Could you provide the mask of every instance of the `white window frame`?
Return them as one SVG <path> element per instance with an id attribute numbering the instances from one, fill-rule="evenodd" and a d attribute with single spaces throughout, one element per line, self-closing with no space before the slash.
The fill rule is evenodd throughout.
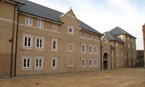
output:
<path id="1" fill-rule="evenodd" d="M 44 28 L 44 21 L 42 19 L 38 19 L 37 22 L 37 27 L 40 28 Z"/>
<path id="2" fill-rule="evenodd" d="M 85 54 L 86 52 L 86 44 L 82 43 L 81 47 L 82 51 L 82 54 Z M 84 52 L 83 49 L 83 45 L 84 47 Z"/>
<path id="3" fill-rule="evenodd" d="M 69 43 L 68 42 L 67 47 L 68 52 L 74 52 L 74 44 L 73 43 Z M 72 50 L 69 49 L 70 44 L 71 45 L 73 46 Z"/>
<path id="4" fill-rule="evenodd" d="M 85 33 L 86 32 L 82 31 L 82 37 L 85 37 Z"/>
<path id="5" fill-rule="evenodd" d="M 82 58 L 81 65 L 82 63 L 82 68 L 85 68 L 86 66 L 86 59 L 84 58 Z M 84 65 L 83 63 L 84 60 Z"/>
<path id="6" fill-rule="evenodd" d="M 89 59 L 88 61 L 88 65 L 89 67 L 93 67 L 93 59 Z M 91 60 L 92 64 L 90 66 L 90 62 Z"/>
<path id="7" fill-rule="evenodd" d="M 44 58 L 42 57 L 35 57 L 35 65 L 34 69 L 37 70 L 42 70 L 44 67 Z M 36 66 L 37 61 L 36 63 L 37 58 L 39 62 L 38 61 L 38 66 Z M 40 59 L 41 61 L 41 66 L 39 66 L 40 64 Z"/>
<path id="8" fill-rule="evenodd" d="M 23 56 L 22 59 L 22 70 L 32 70 L 32 57 L 30 56 Z M 28 58 L 30 60 L 29 63 L 30 63 L 28 68 L 27 64 L 26 62 L 26 67 L 24 67 L 24 60 L 25 58 L 27 62 Z"/>
<path id="9" fill-rule="evenodd" d="M 67 61 L 67 66 L 70 67 L 74 67 L 74 58 L 68 58 Z M 69 64 L 70 60 L 72 60 L 72 64 L 71 65 Z"/>
<path id="10" fill-rule="evenodd" d="M 31 26 L 32 26 L 33 22 L 33 18 L 29 16 L 26 16 L 25 19 L 25 24 Z"/>
<path id="11" fill-rule="evenodd" d="M 116 59 L 116 65 L 119 66 L 120 64 L 120 63 L 119 59 Z"/>
<path id="12" fill-rule="evenodd" d="M 53 24 L 52 27 L 52 31 L 57 32 L 57 24 Z"/>
<path id="13" fill-rule="evenodd" d="M 92 54 L 93 52 L 93 46 L 89 44 L 88 49 L 89 54 Z M 92 48 L 90 53 L 90 46 Z"/>
<path id="14" fill-rule="evenodd" d="M 128 42 L 128 48 L 130 48 L 130 44 Z"/>
<path id="15" fill-rule="evenodd" d="M 88 38 L 92 38 L 92 37 L 91 33 L 88 33 Z"/>
<path id="16" fill-rule="evenodd" d="M 68 26 L 68 34 L 73 35 L 74 35 L 74 27 L 69 25 Z M 72 30 L 72 32 L 69 31 L 70 27 Z"/>
<path id="17" fill-rule="evenodd" d="M 44 50 L 44 48 L 45 38 L 40 36 L 35 36 L 35 49 L 38 50 Z M 37 40 L 39 40 L 38 47 L 37 46 Z M 42 42 L 43 43 L 40 43 L 40 39 Z"/>
<path id="18" fill-rule="evenodd" d="M 51 69 L 57 69 L 58 62 L 58 58 L 56 57 L 52 57 L 51 62 Z M 53 66 L 53 60 L 55 60 L 55 66 Z"/>
<path id="19" fill-rule="evenodd" d="M 59 51 L 58 50 L 58 39 L 52 39 L 51 50 L 55 52 Z M 55 41 L 55 45 L 56 45 L 54 50 L 53 46 L 53 42 Z"/>
<path id="20" fill-rule="evenodd" d="M 93 63 L 95 68 L 96 67 L 98 66 L 98 59 L 94 59 Z M 96 63 L 97 60 L 97 65 Z"/>
<path id="21" fill-rule="evenodd" d="M 98 54 L 98 50 L 97 46 L 94 46 L 93 48 L 94 54 L 98 55 L 96 54 Z M 96 51 L 95 53 L 95 49 L 96 47 Z"/>
<path id="22" fill-rule="evenodd" d="M 22 48 L 25 49 L 33 49 L 33 35 L 25 34 L 23 34 L 23 40 L 22 45 L 23 43 Z M 27 42 L 25 40 L 25 36 L 27 38 Z M 30 38 L 30 42 L 29 43 L 28 41 L 29 41 L 28 38 Z M 27 44 L 27 45 L 26 47 L 25 45 L 25 41 Z M 30 46 L 28 46 L 28 45 L 30 43 Z"/>

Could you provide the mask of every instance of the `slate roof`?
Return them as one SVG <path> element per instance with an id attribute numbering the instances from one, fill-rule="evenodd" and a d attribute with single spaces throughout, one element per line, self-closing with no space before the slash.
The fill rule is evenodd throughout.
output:
<path id="1" fill-rule="evenodd" d="M 120 27 L 116 27 L 109 32 L 112 33 L 116 35 L 123 35 L 121 34 L 126 35 L 127 35 L 136 39 L 137 38 L 127 32 L 121 28 Z"/>
<path id="2" fill-rule="evenodd" d="M 50 8 L 37 4 L 27 0 L 14 0 L 12 1 L 16 1 L 26 4 L 22 6 L 19 8 L 19 12 L 20 10 L 21 12 L 33 15 L 44 18 L 45 19 L 51 20 L 59 23 L 63 23 L 60 18 L 64 13 L 60 12 Z M 88 25 L 81 21 L 79 21 L 80 23 L 80 28 L 82 28 L 84 30 L 92 32 L 97 34 L 102 35 L 102 34 Z"/>
<path id="3" fill-rule="evenodd" d="M 19 11 L 33 15 L 37 16 L 50 20 L 61 23 L 63 23 L 60 19 L 60 17 L 63 13 L 57 11 L 46 7 L 44 6 L 42 6 L 38 4 L 34 3 L 30 1 L 25 0 L 21 0 L 21 2 L 25 3 L 25 5 L 21 6 L 19 10 Z"/>
<path id="4" fill-rule="evenodd" d="M 20 0 L 9 0 L 11 1 L 24 5 L 24 3 Z"/>
<path id="5" fill-rule="evenodd" d="M 113 34 L 114 33 L 109 32 L 105 32 L 105 33 L 107 37 L 110 41 L 115 41 L 120 43 L 124 43 L 124 42 Z"/>
<path id="6" fill-rule="evenodd" d="M 80 28 L 84 29 L 84 30 L 96 33 L 102 36 L 102 34 L 93 28 L 81 21 L 80 22 Z"/>

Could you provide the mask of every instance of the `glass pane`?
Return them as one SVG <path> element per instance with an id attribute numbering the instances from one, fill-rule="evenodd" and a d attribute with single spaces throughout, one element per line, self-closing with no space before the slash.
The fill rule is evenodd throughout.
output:
<path id="1" fill-rule="evenodd" d="M 27 46 L 27 37 L 25 37 L 24 46 Z"/>
<path id="2" fill-rule="evenodd" d="M 27 59 L 27 67 L 30 67 L 30 59 Z"/>
<path id="3" fill-rule="evenodd" d="M 23 62 L 24 62 L 23 68 L 24 67 L 26 67 L 26 59 L 25 58 Z"/>
<path id="4" fill-rule="evenodd" d="M 39 67 L 41 67 L 42 60 L 40 58 L 39 61 Z"/>
<path id="5" fill-rule="evenodd" d="M 55 60 L 53 60 L 53 66 L 55 66 Z"/>
<path id="6" fill-rule="evenodd" d="M 28 41 L 28 46 L 32 45 L 31 44 L 31 38 L 29 36 Z"/>
<path id="7" fill-rule="evenodd" d="M 56 43 L 57 42 L 53 41 L 53 49 L 56 49 Z"/>

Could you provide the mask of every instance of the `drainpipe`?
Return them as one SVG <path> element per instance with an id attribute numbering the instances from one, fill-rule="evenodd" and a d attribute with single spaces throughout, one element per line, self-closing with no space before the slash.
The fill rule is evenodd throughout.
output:
<path id="1" fill-rule="evenodd" d="M 17 23 L 16 36 L 16 40 L 15 53 L 15 57 L 14 70 L 14 77 L 16 77 L 16 69 L 17 59 L 17 55 L 18 43 L 18 39 L 19 27 L 19 17 L 20 13 L 18 11 L 17 16 Z M 18 8 L 19 10 L 19 7 Z"/>
<path id="2" fill-rule="evenodd" d="M 125 66 L 127 66 L 125 68 L 129 67 L 128 66 L 127 62 L 128 64 L 128 56 L 127 45 L 127 34 L 126 36 L 126 62 Z"/>
<path id="3" fill-rule="evenodd" d="M 112 58 L 111 53 L 112 55 L 112 48 L 110 44 L 110 69 L 112 69 Z"/>
<path id="4" fill-rule="evenodd" d="M 102 70 L 102 48 L 101 37 L 100 38 L 100 62 L 101 72 Z"/>
<path id="5" fill-rule="evenodd" d="M 14 77 L 13 76 L 13 58 L 14 54 L 13 56 L 14 48 L 14 37 L 15 25 L 16 11 L 17 3 L 14 7 L 14 12 L 13 16 L 14 14 L 13 19 L 13 23 L 12 36 L 11 35 L 12 38 L 8 41 L 12 42 L 11 45 L 11 57 L 10 70 L 10 78 Z"/>
<path id="6" fill-rule="evenodd" d="M 114 67 L 116 70 L 116 57 L 115 53 L 116 49 L 115 42 L 114 43 Z"/>

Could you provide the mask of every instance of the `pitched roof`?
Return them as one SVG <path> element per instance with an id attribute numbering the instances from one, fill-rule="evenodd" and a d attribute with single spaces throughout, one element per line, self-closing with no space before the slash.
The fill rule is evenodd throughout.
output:
<path id="1" fill-rule="evenodd" d="M 19 11 L 23 11 L 22 12 L 37 16 L 51 20 L 61 23 L 63 22 L 60 20 L 60 17 L 63 13 L 57 11 L 44 6 L 34 3 L 30 1 L 25 0 L 21 0 L 24 4 L 25 2 L 25 5 L 20 7 Z"/>
<path id="2" fill-rule="evenodd" d="M 23 4 L 24 6 L 24 4 L 23 0 L 9 0 L 20 4 Z"/>
<path id="3" fill-rule="evenodd" d="M 44 18 L 50 20 L 60 23 L 63 23 L 60 18 L 64 13 L 60 12 L 50 8 L 37 4 L 27 0 L 17 0 L 15 1 L 19 1 L 25 4 L 26 5 L 21 6 L 19 9 L 19 11 L 29 14 Z M 102 35 L 102 34 L 88 25 L 81 21 L 79 21 L 80 23 L 80 28 L 81 28 L 88 31 L 93 32 L 97 34 Z"/>
<path id="4" fill-rule="evenodd" d="M 105 32 L 105 34 L 110 41 L 115 41 L 120 43 L 124 43 L 124 42 L 113 34 L 114 33 L 109 32 Z"/>
<path id="5" fill-rule="evenodd" d="M 102 35 L 102 34 L 93 28 L 81 21 L 80 22 L 80 28 L 81 28 L 87 31 L 93 32 L 99 34 L 101 37 Z"/>
<path id="6" fill-rule="evenodd" d="M 131 37 L 135 38 L 135 37 L 127 32 L 121 28 L 120 27 L 116 27 L 109 32 L 112 33 L 116 35 L 123 35 L 121 34 L 126 35 L 127 35 Z"/>

